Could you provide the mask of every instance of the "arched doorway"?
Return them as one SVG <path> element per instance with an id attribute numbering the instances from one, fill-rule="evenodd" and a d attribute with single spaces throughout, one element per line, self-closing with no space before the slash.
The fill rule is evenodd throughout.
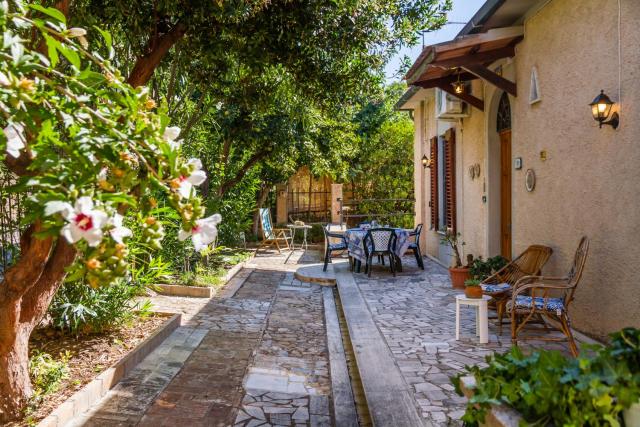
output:
<path id="1" fill-rule="evenodd" d="M 511 210 L 512 202 L 511 151 L 511 109 L 508 95 L 505 91 L 500 98 L 497 110 L 496 130 L 498 134 L 500 143 L 500 241 L 501 255 L 511 260 L 512 248 L 512 214 Z"/>

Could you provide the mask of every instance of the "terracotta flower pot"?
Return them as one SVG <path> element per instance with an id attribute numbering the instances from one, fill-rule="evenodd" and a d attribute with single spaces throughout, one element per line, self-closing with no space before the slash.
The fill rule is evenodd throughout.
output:
<path id="1" fill-rule="evenodd" d="M 466 286 L 464 292 L 466 297 L 468 298 L 472 298 L 477 299 L 482 298 L 483 292 L 482 293 L 482 288 L 479 286 Z"/>
<path id="2" fill-rule="evenodd" d="M 469 278 L 469 268 L 465 267 L 456 268 L 452 266 L 449 270 L 452 287 L 455 288 L 464 289 L 464 285 L 465 281 Z"/>

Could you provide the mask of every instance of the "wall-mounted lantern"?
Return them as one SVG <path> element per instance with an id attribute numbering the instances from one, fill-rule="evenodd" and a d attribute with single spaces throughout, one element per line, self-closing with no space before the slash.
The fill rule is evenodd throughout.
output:
<path id="1" fill-rule="evenodd" d="M 460 72 L 458 69 L 457 81 L 453 83 L 454 92 L 457 94 L 462 94 L 465 92 L 465 88 L 464 83 L 460 81 Z"/>
<path id="2" fill-rule="evenodd" d="M 424 169 L 425 168 L 430 168 L 431 166 L 431 160 L 424 154 L 421 160 Z"/>
<path id="3" fill-rule="evenodd" d="M 609 125 L 616 129 L 619 125 L 619 116 L 617 112 L 611 113 L 612 108 L 615 103 L 601 90 L 601 93 L 589 105 L 591 106 L 593 118 L 598 122 L 601 129 L 603 125 Z"/>

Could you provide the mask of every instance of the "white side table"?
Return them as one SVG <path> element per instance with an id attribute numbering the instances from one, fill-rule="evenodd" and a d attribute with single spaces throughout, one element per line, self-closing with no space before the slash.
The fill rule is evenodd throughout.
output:
<path id="1" fill-rule="evenodd" d="M 291 248 L 292 252 L 296 250 L 294 241 L 296 230 L 303 230 L 303 241 L 298 249 L 303 250 L 307 250 L 308 247 L 307 242 L 307 232 L 313 227 L 310 225 L 300 225 L 290 224 L 286 226 L 291 230 L 292 234 L 292 243 Z"/>
<path id="2" fill-rule="evenodd" d="M 476 334 L 479 338 L 480 343 L 488 343 L 488 301 L 492 298 L 484 294 L 482 298 L 468 298 L 463 294 L 456 295 L 456 340 L 459 340 L 460 334 L 460 306 L 463 305 L 474 306 L 476 310 Z"/>

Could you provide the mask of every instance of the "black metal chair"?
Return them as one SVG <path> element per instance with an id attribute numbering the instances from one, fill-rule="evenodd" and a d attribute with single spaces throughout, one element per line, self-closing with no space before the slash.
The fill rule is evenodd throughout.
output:
<path id="1" fill-rule="evenodd" d="M 326 271 L 328 265 L 331 261 L 331 255 L 333 251 L 344 251 L 348 249 L 347 242 L 344 234 L 332 232 L 329 230 L 330 224 L 323 227 L 325 238 L 326 250 L 325 248 L 324 266 L 323 271 Z M 331 243 L 331 238 L 335 239 L 339 239 L 339 242 Z"/>
<path id="2" fill-rule="evenodd" d="M 391 272 L 395 278 L 395 263 L 396 265 L 395 255 L 393 251 L 396 243 L 397 237 L 394 229 L 390 228 L 376 228 L 374 229 L 370 229 L 365 236 L 363 243 L 366 259 L 365 271 L 371 278 L 372 262 L 374 256 L 388 256 Z"/>
<path id="3" fill-rule="evenodd" d="M 423 224 L 418 224 L 415 229 L 415 230 L 409 233 L 409 238 L 413 237 L 415 241 L 409 244 L 408 249 L 412 251 L 416 259 L 418 266 L 424 271 L 424 263 L 421 251 L 420 244 L 420 237 L 423 226 Z"/>

